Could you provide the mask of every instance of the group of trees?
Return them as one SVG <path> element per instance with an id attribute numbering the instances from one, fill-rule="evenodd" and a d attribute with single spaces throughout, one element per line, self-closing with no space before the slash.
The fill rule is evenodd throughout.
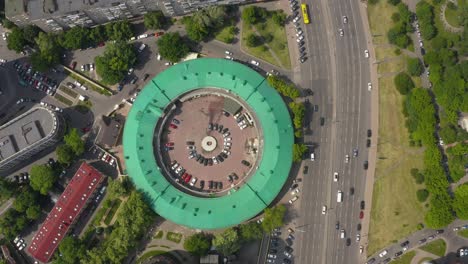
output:
<path id="1" fill-rule="evenodd" d="M 206 40 L 207 38 L 212 36 L 213 33 L 219 31 L 223 27 L 227 25 L 231 21 L 228 16 L 231 11 L 227 6 L 223 5 L 218 5 L 214 6 L 210 6 L 196 12 L 191 16 L 187 16 L 182 19 L 184 24 L 189 38 L 197 42 Z"/>
<path id="2" fill-rule="evenodd" d="M 137 55 L 134 47 L 130 44 L 124 41 L 119 40 L 114 43 L 109 43 L 106 47 L 104 52 L 102 56 L 98 56 L 95 58 L 96 68 L 97 73 L 101 76 L 103 83 L 110 84 L 115 84 L 122 80 L 126 75 L 128 70 L 133 66 L 137 59 Z"/>
<path id="3" fill-rule="evenodd" d="M 468 184 L 464 184 L 457 187 L 454 193 L 454 198 L 453 207 L 456 213 L 459 218 L 464 220 L 468 220 Z"/>
<path id="4" fill-rule="evenodd" d="M 415 86 L 413 81 L 410 76 L 406 73 L 404 72 L 399 72 L 394 78 L 394 82 L 395 86 L 400 93 L 400 94 L 405 95 L 409 93 Z"/>
<path id="5" fill-rule="evenodd" d="M 30 222 L 39 218 L 41 213 L 43 204 L 45 204 L 45 196 L 43 196 L 29 186 L 25 186 L 18 191 L 12 207 L 7 210 L 0 220 L 0 231 L 7 239 L 11 240 L 21 232 Z"/>
<path id="6" fill-rule="evenodd" d="M 65 144 L 59 145 L 56 149 L 57 158 L 58 162 L 64 165 L 69 165 L 75 158 L 79 156 L 84 152 L 85 148 L 85 143 L 81 138 L 77 129 L 73 127 L 64 137 Z"/>
<path id="7" fill-rule="evenodd" d="M 256 6 L 248 6 L 243 9 L 241 17 L 244 22 L 250 25 L 255 24 L 264 20 L 268 17 L 268 11 L 264 8 Z"/>
<path id="8" fill-rule="evenodd" d="M 398 1 L 395 1 L 391 4 L 396 3 L 398 11 L 392 15 L 392 19 L 395 24 L 392 28 L 388 31 L 387 36 L 390 43 L 396 45 L 401 48 L 407 48 L 411 42 L 411 40 L 407 34 L 413 31 L 411 24 L 413 20 L 413 14 L 409 10 L 406 4 L 402 3 Z"/>
<path id="9" fill-rule="evenodd" d="M 420 59 L 418 58 L 408 58 L 407 61 L 407 67 L 408 73 L 412 76 L 419 76 L 423 73 L 424 69 L 424 67 Z"/>
<path id="10" fill-rule="evenodd" d="M 453 181 L 457 181 L 461 179 L 461 178 L 465 176 L 466 166 L 467 163 L 468 165 L 468 144 L 464 142 L 460 143 L 447 149 L 448 161 L 449 168 L 450 172 L 450 175 Z"/>
<path id="11" fill-rule="evenodd" d="M 304 103 L 300 102 L 290 102 L 288 105 L 291 110 L 293 114 L 293 123 L 295 130 L 295 136 L 299 138 L 300 137 L 302 137 L 302 131 L 305 114 L 305 107 Z"/>
<path id="12" fill-rule="evenodd" d="M 299 97 L 300 95 L 299 90 L 293 85 L 295 84 L 290 84 L 286 83 L 283 79 L 279 77 L 274 75 L 267 76 L 267 80 L 268 84 L 278 91 L 282 96 L 291 98 L 293 100 Z"/>
<path id="13" fill-rule="evenodd" d="M 242 224 L 233 228 L 230 228 L 221 233 L 212 236 L 204 233 L 197 233 L 187 238 L 184 243 L 184 248 L 193 255 L 202 256 L 207 254 L 212 244 L 216 249 L 217 251 L 226 256 L 234 253 L 238 251 L 244 243 L 260 239 L 263 235 L 264 231 L 268 233 L 284 225 L 284 216 L 286 212 L 286 207 L 283 205 L 279 205 L 274 207 L 265 209 L 264 215 L 264 219 L 261 224 L 253 222 Z"/>
<path id="14" fill-rule="evenodd" d="M 423 0 L 423 1 L 418 2 L 416 6 L 416 14 L 418 18 L 420 26 L 420 30 L 422 38 L 426 40 L 429 40 L 433 38 L 437 33 L 437 29 L 434 23 L 434 9 L 432 5 Z"/>
<path id="15" fill-rule="evenodd" d="M 104 263 L 121 263 L 128 256 L 128 252 L 136 246 L 138 240 L 142 238 L 153 221 L 155 215 L 144 200 L 143 195 L 136 190 L 132 190 L 127 200 L 120 209 L 116 221 L 109 234 L 106 235 L 104 241 L 91 247 L 87 243 L 76 238 L 70 237 L 65 238 L 59 247 L 58 253 L 55 256 L 54 263 L 70 264 L 79 262 L 87 264 Z"/>
<path id="16" fill-rule="evenodd" d="M 33 25 L 29 25 L 23 28 L 22 28 L 15 26 L 13 26 L 11 31 L 7 39 L 7 45 L 8 49 L 13 50 L 19 53 L 23 51 L 26 45 L 34 46 L 35 44 L 35 39 L 38 35 L 40 31 L 41 30 L 37 27 Z"/>
<path id="17" fill-rule="evenodd" d="M 174 63 L 179 61 L 187 55 L 189 51 L 189 47 L 183 38 L 177 33 L 167 33 L 160 37 L 157 43 L 159 48 L 159 52 L 161 56 L 170 61 Z"/>
<path id="18" fill-rule="evenodd" d="M 145 28 L 157 30 L 158 29 L 162 29 L 169 21 L 164 15 L 162 11 L 158 10 L 156 11 L 149 12 L 144 15 L 144 22 Z"/>

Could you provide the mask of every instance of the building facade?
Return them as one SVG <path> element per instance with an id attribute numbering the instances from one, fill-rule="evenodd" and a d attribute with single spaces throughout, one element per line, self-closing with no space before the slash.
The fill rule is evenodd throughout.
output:
<path id="1" fill-rule="evenodd" d="M 64 121 L 62 117 L 59 113 L 43 107 L 37 106 L 15 118 L 0 127 L 0 175 L 5 175 L 9 171 L 31 159 L 31 157 L 47 148 L 55 145 L 62 140 L 65 129 Z"/>
<path id="2" fill-rule="evenodd" d="M 193 12 L 205 7 L 213 5 L 230 4 L 236 4 L 247 2 L 247 0 L 146 0 L 83 0 L 79 1 L 59 0 L 5 0 L 5 16 L 11 21 L 19 26 L 24 26 L 29 24 L 33 24 L 48 32 L 57 32 L 77 26 L 89 27 L 113 21 L 132 18 L 139 17 L 151 11 L 162 10 L 167 16 L 178 16 Z"/>

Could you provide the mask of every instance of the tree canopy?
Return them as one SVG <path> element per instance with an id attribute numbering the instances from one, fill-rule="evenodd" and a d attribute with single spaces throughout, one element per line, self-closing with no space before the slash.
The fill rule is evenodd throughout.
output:
<path id="1" fill-rule="evenodd" d="M 294 162 L 298 162 L 302 161 L 303 158 L 305 153 L 306 153 L 308 148 L 303 144 L 296 144 L 296 142 L 293 146 L 293 160 Z"/>
<path id="2" fill-rule="evenodd" d="M 424 69 L 423 65 L 420 60 L 419 58 L 408 58 L 407 61 L 407 68 L 410 75 L 415 76 L 419 76 L 423 73 Z"/>
<path id="3" fill-rule="evenodd" d="M 7 45 L 8 49 L 13 50 L 19 53 L 23 51 L 24 47 L 27 43 L 26 39 L 24 38 L 23 31 L 22 29 L 18 27 L 14 27 L 8 36 L 7 41 Z"/>
<path id="4" fill-rule="evenodd" d="M 133 27 L 131 23 L 126 20 L 122 20 L 124 21 L 119 21 L 111 23 L 106 24 L 105 27 L 106 35 L 109 40 L 122 41 L 126 41 L 130 40 L 133 36 L 134 35 L 133 31 Z"/>
<path id="5" fill-rule="evenodd" d="M 278 205 L 271 208 L 266 208 L 264 214 L 264 219 L 262 222 L 262 227 L 264 231 L 269 233 L 273 231 L 276 228 L 278 228 L 284 225 L 284 217 L 286 212 L 286 208 L 285 206 L 281 204 L 282 205 Z"/>
<path id="6" fill-rule="evenodd" d="M 28 187 L 25 188 L 25 189 L 20 192 L 13 203 L 13 207 L 16 211 L 21 212 L 21 213 L 26 211 L 29 207 L 36 205 L 38 205 L 39 197 L 39 195 L 40 194 Z"/>
<path id="7" fill-rule="evenodd" d="M 166 22 L 166 18 L 163 13 L 162 11 L 159 10 L 155 11 L 149 12 L 144 15 L 144 24 L 147 29 L 162 29 Z"/>
<path id="8" fill-rule="evenodd" d="M 81 155 L 84 151 L 85 145 L 84 141 L 81 138 L 77 129 L 76 128 L 72 128 L 67 135 L 64 136 L 64 140 L 66 144 L 67 145 L 72 149 L 73 153 L 77 156 Z"/>
<path id="9" fill-rule="evenodd" d="M 56 149 L 57 160 L 59 163 L 68 165 L 71 164 L 71 163 L 75 157 L 73 150 L 69 145 L 63 144 L 61 145 L 59 145 Z"/>
<path id="10" fill-rule="evenodd" d="M 31 167 L 30 174 L 30 185 L 34 190 L 39 191 L 42 195 L 47 195 L 49 190 L 50 190 L 57 179 L 57 175 L 55 171 L 48 165 L 34 165 Z"/>
<path id="11" fill-rule="evenodd" d="M 158 41 L 158 45 L 161 56 L 172 62 L 178 62 L 188 54 L 189 50 L 188 46 L 178 33 L 165 33 Z"/>
<path id="12" fill-rule="evenodd" d="M 39 51 L 33 54 L 31 58 L 31 63 L 34 68 L 39 71 L 44 71 L 60 62 L 61 48 L 57 41 L 57 36 L 51 33 L 47 33 L 39 32 L 38 36 L 36 39 L 36 43 L 38 47 Z"/>
<path id="13" fill-rule="evenodd" d="M 70 236 L 68 236 L 63 239 L 59 245 L 58 250 L 59 255 L 55 253 L 54 264 L 76 264 L 80 263 L 80 259 L 84 257 L 86 253 L 86 249 L 82 242 L 78 239 Z"/>
<path id="14" fill-rule="evenodd" d="M 259 36 L 255 35 L 255 33 L 251 33 L 247 35 L 246 40 L 246 45 L 250 47 L 256 47 L 262 44 L 262 42 Z"/>
<path id="15" fill-rule="evenodd" d="M 254 24 L 266 18 L 267 14 L 267 13 L 266 9 L 261 7 L 255 6 L 248 6 L 243 9 L 242 14 L 241 16 L 243 21 L 244 21 L 248 24 Z"/>
<path id="16" fill-rule="evenodd" d="M 415 86 L 413 81 L 409 75 L 404 72 L 401 72 L 395 76 L 394 79 L 394 83 L 397 89 L 400 93 L 401 94 L 405 95 L 409 93 Z"/>
<path id="17" fill-rule="evenodd" d="M 135 63 L 137 58 L 136 53 L 133 47 L 129 44 L 120 40 L 115 43 L 111 43 L 107 45 L 103 55 L 95 58 L 96 67 L 97 73 L 101 76 L 104 83 L 113 84 L 117 83 L 122 80 L 125 76 L 127 72 Z"/>
<path id="18" fill-rule="evenodd" d="M 226 256 L 232 254 L 236 252 L 240 249 L 241 245 L 241 241 L 239 236 L 236 230 L 232 228 L 230 228 L 219 234 L 216 234 L 212 242 L 213 244 L 220 253 Z"/>
<path id="19" fill-rule="evenodd" d="M 218 5 L 214 6 L 210 6 L 196 12 L 190 17 L 185 17 L 183 21 L 186 27 L 187 34 L 189 38 L 195 41 L 201 41 L 205 40 L 215 32 L 225 25 L 225 24 L 228 19 L 227 17 L 228 13 L 228 8 L 223 5 Z"/>
<path id="20" fill-rule="evenodd" d="M 253 221 L 250 222 L 245 224 L 241 224 L 239 227 L 240 237 L 241 235 L 242 240 L 247 242 L 250 241 L 261 239 L 263 235 L 263 231 L 261 225 Z"/>
<path id="21" fill-rule="evenodd" d="M 205 256 L 208 252 L 211 246 L 211 240 L 206 234 L 202 233 L 197 233 L 195 234 L 190 236 L 185 239 L 184 244 L 184 249 L 191 253 L 192 254 L 198 256 Z"/>
<path id="22" fill-rule="evenodd" d="M 90 42 L 89 35 L 89 29 L 77 26 L 65 31 L 60 39 L 60 43 L 64 48 L 73 50 L 78 49 L 85 48 L 89 46 L 91 41 Z"/>

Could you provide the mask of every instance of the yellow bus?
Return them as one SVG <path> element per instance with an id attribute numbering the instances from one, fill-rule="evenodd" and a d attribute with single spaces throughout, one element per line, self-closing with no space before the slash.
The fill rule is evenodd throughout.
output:
<path id="1" fill-rule="evenodd" d="M 301 7 L 303 19 L 305 24 L 309 24 L 310 23 L 308 13 L 308 9 L 306 4 L 301 4 Z"/>

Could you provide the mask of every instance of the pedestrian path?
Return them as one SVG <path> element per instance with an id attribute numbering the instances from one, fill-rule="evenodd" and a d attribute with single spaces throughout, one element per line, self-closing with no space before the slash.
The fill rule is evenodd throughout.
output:
<path id="1" fill-rule="evenodd" d="M 431 253 L 427 252 L 423 250 L 417 249 L 416 249 L 413 251 L 417 253 L 416 254 L 411 261 L 411 264 L 419 264 L 421 260 L 422 260 L 425 258 L 429 258 L 436 259 L 440 258 L 440 257 Z"/>

